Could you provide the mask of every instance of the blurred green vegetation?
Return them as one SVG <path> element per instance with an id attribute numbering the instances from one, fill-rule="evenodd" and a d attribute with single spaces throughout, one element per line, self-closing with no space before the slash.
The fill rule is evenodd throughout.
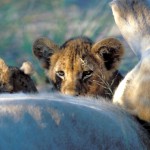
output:
<path id="1" fill-rule="evenodd" d="M 1 0 L 0 3 L 0 52 L 0 56 L 6 61 L 8 65 L 16 66 L 20 67 L 23 61 L 27 60 L 32 62 L 36 71 L 37 71 L 37 76 L 34 78 L 41 84 L 45 78 L 44 73 L 37 61 L 33 56 L 32 51 L 32 44 L 35 39 L 40 36 L 46 36 L 48 37 L 60 45 L 70 38 L 76 36 L 84 35 L 90 37 L 94 42 L 108 36 L 113 36 L 118 38 L 125 42 L 121 36 L 114 22 L 111 10 L 108 3 L 111 1 L 109 0 L 54 0 L 56 1 L 48 0 Z M 133 67 L 137 60 L 133 53 L 127 46 L 127 52 L 122 64 L 121 69 L 124 74 Z"/>

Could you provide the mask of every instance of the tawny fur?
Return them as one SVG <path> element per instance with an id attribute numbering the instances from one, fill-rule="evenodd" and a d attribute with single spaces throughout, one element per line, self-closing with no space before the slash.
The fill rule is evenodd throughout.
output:
<path id="1" fill-rule="evenodd" d="M 131 113 L 143 120 L 150 122 L 150 90 L 149 92 L 150 86 L 150 70 L 149 66 L 150 62 L 150 11 L 150 1 L 146 0 L 116 0 L 111 3 L 111 5 L 112 9 L 116 23 L 118 26 L 122 34 L 127 41 L 131 47 L 139 57 L 140 58 L 140 62 L 136 65 L 134 69 L 131 70 L 120 84 L 117 89 L 114 95 L 113 101 L 115 104 L 119 104 L 124 107 Z"/>
<path id="2" fill-rule="evenodd" d="M 13 86 L 9 84 L 10 80 L 10 72 L 9 67 L 5 64 L 4 60 L 0 58 L 0 93 L 4 92 L 8 91 L 6 92 L 11 92 L 13 90 Z"/>
<path id="3" fill-rule="evenodd" d="M 0 80 L 2 84 L 8 83 L 9 81 L 9 75 L 10 75 L 8 66 L 5 64 L 4 60 L 0 58 Z"/>
<path id="4" fill-rule="evenodd" d="M 15 67 L 11 67 L 6 65 L 3 59 L 0 59 L 0 93 L 5 93 L 3 92 L 12 93 L 19 92 L 32 93 L 37 92 L 36 86 L 35 85 L 33 81 L 29 75 L 29 71 L 31 75 L 31 69 L 33 72 L 32 66 L 26 63 L 25 62 L 22 68 L 25 72 L 21 71 L 19 68 Z"/>
<path id="5" fill-rule="evenodd" d="M 47 38 L 40 38 L 35 41 L 33 45 L 33 52 L 39 60 L 41 64 L 46 70 L 48 76 L 54 85 L 57 90 L 64 94 L 73 95 L 101 96 L 111 98 L 113 94 L 114 90 L 119 83 L 122 77 L 117 70 L 124 52 L 123 45 L 116 39 L 112 38 L 108 38 L 98 42 L 94 43 L 89 39 L 85 37 L 78 37 L 69 40 L 59 47 L 59 46 Z"/>

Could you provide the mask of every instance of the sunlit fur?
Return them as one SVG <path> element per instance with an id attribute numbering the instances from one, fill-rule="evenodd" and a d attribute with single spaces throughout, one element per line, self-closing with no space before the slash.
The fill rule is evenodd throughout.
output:
<path id="1" fill-rule="evenodd" d="M 21 65 L 20 70 L 22 70 L 25 74 L 30 75 L 32 75 L 34 72 L 33 66 L 32 66 L 31 62 L 27 61 L 25 62 L 23 62 L 22 67 Z"/>
<path id="2" fill-rule="evenodd" d="M 16 67 L 8 66 L 7 65 L 3 59 L 0 59 L 0 93 L 6 92 L 9 93 L 19 92 L 32 93 L 37 92 L 37 91 L 36 87 L 34 83 L 29 75 L 29 67 L 31 72 L 31 68 L 30 66 L 26 64 L 26 68 L 25 66 L 21 69 L 24 69 L 24 71 L 23 71 Z"/>
<path id="3" fill-rule="evenodd" d="M 0 92 L 6 91 L 10 91 L 14 88 L 9 84 L 9 80 L 10 72 L 8 67 L 5 63 L 4 60 L 0 58 Z"/>
<path id="4" fill-rule="evenodd" d="M 114 90 L 119 83 L 122 77 L 117 70 L 124 52 L 124 49 L 122 45 L 118 40 L 113 38 L 109 38 L 93 43 L 89 38 L 85 37 L 77 37 L 67 41 L 60 47 L 56 44 L 47 38 L 39 38 L 34 42 L 33 47 L 33 52 L 47 72 L 47 75 L 50 79 L 54 85 L 57 90 L 64 94 L 77 96 L 80 95 L 97 96 L 101 96 L 111 98 L 113 94 Z"/>
<path id="5" fill-rule="evenodd" d="M 127 41 L 130 46 L 135 53 L 137 55 L 138 55 L 140 58 L 142 53 L 150 48 L 149 40 L 150 38 L 150 1 L 148 0 L 115 0 L 111 2 L 111 6 L 115 21 L 121 32 L 124 37 Z"/>
<path id="6" fill-rule="evenodd" d="M 112 9 L 116 23 L 118 26 L 122 34 L 125 38 L 131 47 L 139 57 L 140 58 L 140 62 L 128 73 L 124 79 L 120 84 L 117 89 L 114 95 L 113 102 L 117 104 L 119 104 L 124 107 L 131 113 L 143 120 L 150 122 L 150 66 L 149 68 L 150 61 L 150 8 L 150 1 L 148 0 L 116 0 L 111 3 L 111 5 Z"/>

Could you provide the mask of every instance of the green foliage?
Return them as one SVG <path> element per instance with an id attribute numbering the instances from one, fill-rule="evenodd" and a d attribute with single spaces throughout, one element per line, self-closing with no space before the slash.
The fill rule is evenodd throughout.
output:
<path id="1" fill-rule="evenodd" d="M 110 0 L 63 0 L 53 0 L 55 1 L 47 0 L 1 0 L 0 5 L 0 20 L 1 18 L 0 27 L 0 56 L 10 65 L 21 66 L 22 62 L 28 60 L 32 62 L 39 76 L 43 75 L 42 76 L 42 80 L 44 80 L 44 74 L 36 60 L 32 54 L 32 44 L 35 39 L 40 36 L 47 36 L 60 45 L 66 41 L 69 38 L 76 36 L 84 35 L 88 36 L 94 40 L 97 40 L 108 36 L 114 24 L 112 13 L 108 4 Z M 39 80 L 39 77 L 36 77 L 36 80 Z"/>

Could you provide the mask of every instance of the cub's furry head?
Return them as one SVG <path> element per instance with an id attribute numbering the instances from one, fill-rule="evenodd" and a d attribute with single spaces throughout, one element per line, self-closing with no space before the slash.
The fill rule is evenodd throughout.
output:
<path id="1" fill-rule="evenodd" d="M 31 65 L 28 65 L 31 63 L 27 62 L 23 63 L 23 65 L 20 69 L 16 67 L 8 66 L 7 65 L 4 60 L 0 58 L 0 93 L 14 93 L 18 92 L 33 93 L 37 92 L 36 86 L 35 85 L 29 74 L 29 67 L 31 71 Z"/>
<path id="2" fill-rule="evenodd" d="M 33 45 L 33 52 L 40 62 L 43 68 L 46 69 L 48 76 L 54 85 L 57 90 L 64 94 L 74 95 L 75 96 L 79 95 L 100 96 L 111 98 L 115 87 L 119 84 L 119 82 L 122 78 L 120 74 L 118 73 L 117 69 L 124 52 L 124 49 L 121 43 L 116 39 L 112 38 L 108 38 L 98 42 L 94 43 L 86 37 L 79 37 L 71 39 L 66 42 L 60 47 L 52 41 L 47 38 L 41 37 L 36 40 Z"/>

